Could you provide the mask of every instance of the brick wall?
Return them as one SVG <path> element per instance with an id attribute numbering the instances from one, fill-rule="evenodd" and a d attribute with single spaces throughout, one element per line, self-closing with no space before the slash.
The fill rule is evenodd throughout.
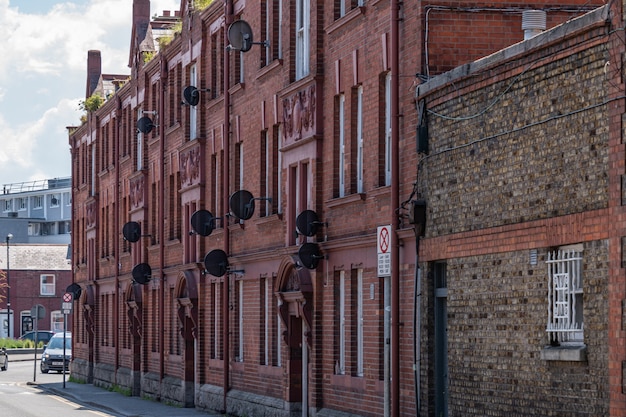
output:
<path id="1" fill-rule="evenodd" d="M 610 403 L 609 316 L 609 281 L 612 263 L 609 182 L 610 128 L 609 109 L 611 105 L 607 91 L 607 29 L 603 22 L 590 17 L 584 29 L 534 40 L 534 48 L 520 45 L 441 78 L 437 87 L 426 85 L 421 96 L 431 112 L 428 116 L 430 154 L 420 163 L 419 189 L 428 206 L 428 221 L 421 260 L 445 262 L 447 268 L 448 350 L 450 415 L 563 415 L 592 416 L 609 414 Z M 584 361 L 542 360 L 541 353 L 547 344 L 548 286 L 547 253 L 560 245 L 583 244 L 584 338 L 588 356 Z M 426 303 L 428 371 L 421 371 L 428 387 L 428 407 L 435 407 L 434 379 L 434 330 L 432 270 L 435 264 L 429 263 L 428 299 Z M 531 251 L 536 251 L 537 263 L 531 262 Z"/>

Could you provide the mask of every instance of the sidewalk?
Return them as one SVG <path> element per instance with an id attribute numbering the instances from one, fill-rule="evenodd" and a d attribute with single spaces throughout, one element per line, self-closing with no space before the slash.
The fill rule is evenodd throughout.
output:
<path id="1" fill-rule="evenodd" d="M 88 406 L 101 411 L 121 417 L 220 417 L 224 415 L 217 413 L 210 413 L 190 408 L 181 408 L 137 397 L 130 397 L 88 384 L 81 384 L 67 381 L 64 389 L 63 382 L 48 383 L 32 382 L 27 383 L 48 393 L 62 397 L 79 404 Z M 34 360 L 34 352 L 27 354 L 9 354 L 9 362 L 30 361 Z M 38 358 L 41 356 L 38 351 Z"/>

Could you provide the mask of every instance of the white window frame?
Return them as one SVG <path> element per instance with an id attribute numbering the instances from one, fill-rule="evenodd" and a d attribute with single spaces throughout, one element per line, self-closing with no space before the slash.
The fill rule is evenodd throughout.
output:
<path id="1" fill-rule="evenodd" d="M 40 296 L 55 296 L 56 292 L 56 276 L 53 274 L 40 274 Z M 52 278 L 52 283 L 43 281 L 48 278 Z"/>
<path id="2" fill-rule="evenodd" d="M 18 209 L 20 211 L 24 211 L 27 209 L 28 205 L 27 198 L 23 197 L 21 197 L 17 199 Z"/>
<path id="3" fill-rule="evenodd" d="M 189 130 L 189 136 L 190 140 L 194 140 L 198 137 L 197 130 L 197 106 L 189 106 L 190 111 L 189 116 L 190 121 Z M 190 85 L 196 87 L 197 87 L 197 67 L 195 63 L 190 66 L 190 71 L 189 75 L 190 79 Z"/>
<path id="4" fill-rule="evenodd" d="M 13 200 L 11 199 L 8 199 L 4 200 L 4 212 L 8 212 L 12 211 L 13 205 Z"/>
<path id="5" fill-rule="evenodd" d="M 137 131 L 137 157 L 136 170 L 140 172 L 143 168 L 143 133 L 138 130 Z"/>
<path id="6" fill-rule="evenodd" d="M 263 196 L 271 196 L 272 194 L 270 184 L 270 179 L 272 174 L 271 169 L 271 160 L 270 143 L 271 139 L 269 131 L 267 129 L 263 132 L 264 138 L 263 148 L 264 160 L 264 185 Z M 271 200 L 265 200 L 265 215 L 267 216 L 271 214 Z"/>
<path id="7" fill-rule="evenodd" d="M 270 365 L 270 321 L 270 296 L 269 281 L 266 277 L 261 280 L 262 284 L 263 297 L 264 315 L 263 320 L 264 320 L 263 345 L 263 357 L 261 361 L 261 364 L 266 366 Z"/>
<path id="8" fill-rule="evenodd" d="M 385 181 L 385 186 L 391 185 L 391 72 L 388 72 L 385 78 L 385 153 L 384 157 Z"/>
<path id="9" fill-rule="evenodd" d="M 309 74 L 309 63 L 310 59 L 309 55 L 310 51 L 310 0 L 296 0 L 296 25 L 295 29 L 296 49 L 295 53 L 296 59 L 296 80 L 302 79 Z"/>
<path id="10" fill-rule="evenodd" d="M 361 194 L 364 190 L 364 168 L 363 164 L 364 154 L 363 125 L 363 87 L 358 85 L 357 92 L 357 127 L 356 125 L 357 145 L 357 192 Z"/>
<path id="11" fill-rule="evenodd" d="M 282 324 L 280 316 L 280 309 L 282 305 L 282 300 L 278 299 L 277 302 L 277 310 L 278 312 L 276 316 L 276 327 L 277 325 L 276 342 L 277 346 L 276 353 L 277 357 L 276 358 L 276 367 L 282 367 L 282 357 L 281 353 L 282 339 L 281 340 L 282 334 Z"/>
<path id="12" fill-rule="evenodd" d="M 340 198 L 345 196 L 345 184 L 346 180 L 345 171 L 346 145 L 345 140 L 345 95 L 341 93 L 338 97 L 338 124 L 339 156 L 338 154 L 339 162 L 339 196 Z"/>
<path id="13" fill-rule="evenodd" d="M 52 331 L 56 332 L 60 332 L 64 331 L 64 322 L 65 318 L 61 311 L 60 310 L 56 310 L 51 312 L 51 320 L 50 327 Z"/>
<path id="14" fill-rule="evenodd" d="M 364 345 L 363 347 L 364 339 L 363 337 L 364 333 L 363 298 L 363 269 L 357 269 L 356 281 L 357 289 L 357 298 L 356 302 L 357 316 L 357 330 L 356 334 L 357 354 L 356 374 L 361 378 L 364 374 Z"/>
<path id="15" fill-rule="evenodd" d="M 277 213 L 282 214 L 282 191 L 281 193 L 282 187 L 283 178 L 282 171 L 282 153 L 279 148 L 278 152 L 277 165 L 277 188 L 278 192 L 277 199 Z M 280 141 L 282 137 L 282 125 L 277 126 L 278 142 L 278 146 L 280 149 Z"/>
<path id="16" fill-rule="evenodd" d="M 43 209 L 43 196 L 41 195 L 36 195 L 38 196 L 33 196 L 33 209 Z"/>
<path id="17" fill-rule="evenodd" d="M 243 294 L 243 280 L 237 281 L 238 293 L 237 305 L 238 313 L 238 344 L 239 356 L 235 359 L 239 362 L 244 362 L 244 330 L 243 303 L 244 299 Z"/>
<path id="18" fill-rule="evenodd" d="M 345 271 L 341 270 L 339 274 L 339 347 L 339 357 L 337 373 L 340 375 L 345 375 L 346 365 L 346 316 L 345 318 L 346 310 L 346 300 L 345 277 Z"/>
<path id="19" fill-rule="evenodd" d="M 549 252 L 547 261 L 548 271 L 548 320 L 546 330 L 551 344 L 568 345 L 582 345 L 584 341 L 583 296 L 583 249 L 582 244 L 562 247 L 555 251 Z"/>

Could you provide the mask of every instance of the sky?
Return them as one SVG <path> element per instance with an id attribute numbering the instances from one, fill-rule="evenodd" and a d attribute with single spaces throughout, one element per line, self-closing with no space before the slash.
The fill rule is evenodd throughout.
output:
<path id="1" fill-rule="evenodd" d="M 72 176 L 67 127 L 80 125 L 79 101 L 85 100 L 87 57 L 88 50 L 101 50 L 102 72 L 112 74 L 129 74 L 128 62 L 133 0 L 0 0 L 0 101 L 0 185 Z M 162 15 L 162 10 L 179 10 L 181 0 L 151 0 L 151 15 Z"/>

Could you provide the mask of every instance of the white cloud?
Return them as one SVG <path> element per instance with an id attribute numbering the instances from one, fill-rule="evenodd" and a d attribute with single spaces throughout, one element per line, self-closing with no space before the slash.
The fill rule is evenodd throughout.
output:
<path id="1" fill-rule="evenodd" d="M 71 175 L 66 126 L 79 124 L 78 102 L 85 94 L 87 51 L 95 49 L 102 52 L 102 69 L 104 73 L 129 73 L 127 66 L 130 41 L 132 14 L 132 0 L 38 0 L 36 5 L 30 0 L 0 0 L 0 57 L 0 129 L 3 145 L 0 149 L 0 184 L 66 176 Z M 163 10 L 179 10 L 180 0 L 151 0 L 151 15 L 161 14 Z"/>

